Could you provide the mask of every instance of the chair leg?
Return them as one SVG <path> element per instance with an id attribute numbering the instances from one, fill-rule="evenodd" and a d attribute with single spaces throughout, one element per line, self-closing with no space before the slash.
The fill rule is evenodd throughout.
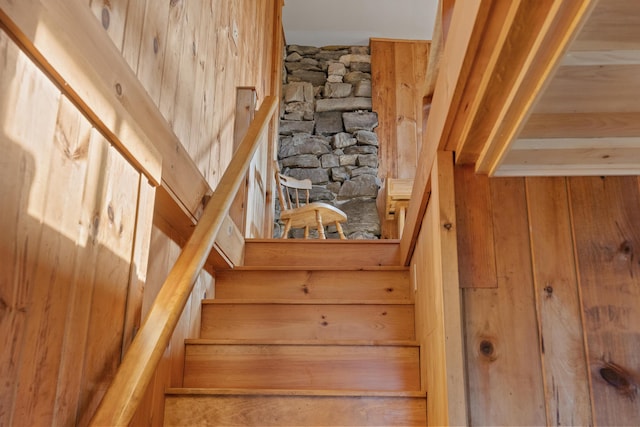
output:
<path id="1" fill-rule="evenodd" d="M 285 228 L 283 232 L 282 238 L 284 239 L 288 239 L 288 234 L 290 230 L 291 226 L 291 221 L 289 218 L 285 224 Z"/>
<path id="2" fill-rule="evenodd" d="M 309 238 L 309 228 L 310 227 L 306 226 L 304 228 L 304 238 L 307 239 Z"/>
<path id="3" fill-rule="evenodd" d="M 335 223 L 337 230 L 338 233 L 340 237 L 340 239 L 346 240 L 346 236 L 345 236 L 341 225 L 337 220 Z"/>
<path id="4" fill-rule="evenodd" d="M 320 239 L 326 239 L 326 236 L 324 230 L 321 213 L 318 211 L 316 211 L 316 217 L 317 227 Z"/>

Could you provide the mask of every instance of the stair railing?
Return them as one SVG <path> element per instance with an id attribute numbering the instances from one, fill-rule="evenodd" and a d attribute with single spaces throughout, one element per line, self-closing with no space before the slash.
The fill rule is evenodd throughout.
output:
<path id="1" fill-rule="evenodd" d="M 277 107 L 277 98 L 269 95 L 263 102 L 234 156 L 228 166 L 205 209 L 203 214 L 160 290 L 145 320 L 126 353 L 116 374 L 91 421 L 92 426 L 125 426 L 129 424 L 145 394 L 148 385 L 169 342 L 190 295 L 195 281 L 209 255 L 217 235 L 232 204 L 235 195 L 244 179 L 252 158 Z"/>

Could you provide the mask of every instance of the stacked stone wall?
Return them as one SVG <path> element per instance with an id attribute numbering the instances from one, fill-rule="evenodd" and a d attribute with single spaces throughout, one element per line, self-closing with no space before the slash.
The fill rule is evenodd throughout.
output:
<path id="1" fill-rule="evenodd" d="M 376 199 L 380 184 L 377 174 L 378 170 L 378 139 L 373 131 L 378 123 L 377 114 L 372 111 L 371 92 L 371 61 L 368 47 L 358 46 L 314 47 L 289 45 L 286 50 L 283 96 L 280 118 L 280 136 L 278 156 L 283 173 L 298 179 L 309 179 L 313 182 L 312 200 L 329 203 L 345 211 L 349 219 L 344 228 L 349 239 L 377 239 L 380 235 L 380 222 L 376 207 Z M 273 235 L 279 237 L 282 227 L 278 221 Z M 338 237 L 330 226 L 329 237 Z M 293 230 L 293 237 L 302 232 Z"/>

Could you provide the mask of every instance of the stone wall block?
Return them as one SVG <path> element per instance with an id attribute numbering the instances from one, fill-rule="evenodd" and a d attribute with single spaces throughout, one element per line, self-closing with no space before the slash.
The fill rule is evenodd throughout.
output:
<path id="1" fill-rule="evenodd" d="M 287 175 L 299 180 L 308 179 L 314 184 L 326 184 L 329 180 L 329 175 L 328 170 L 320 168 L 309 169 L 305 168 L 291 168 L 287 173 Z"/>
<path id="2" fill-rule="evenodd" d="M 291 135 L 297 133 L 313 133 L 315 122 L 313 121 L 282 120 L 280 122 L 280 134 L 285 135 Z"/>
<path id="3" fill-rule="evenodd" d="M 372 92 L 371 81 L 369 80 L 361 80 L 354 83 L 354 96 L 359 97 L 370 97 L 372 96 Z"/>
<path id="4" fill-rule="evenodd" d="M 287 48 L 287 52 L 290 53 L 296 52 L 302 56 L 311 56 L 316 54 L 320 52 L 320 48 L 316 47 L 308 46 L 293 45 L 289 45 Z"/>
<path id="5" fill-rule="evenodd" d="M 344 111 L 367 110 L 372 110 L 372 102 L 371 98 L 355 97 L 350 97 L 346 98 L 334 98 L 318 99 L 316 102 L 316 112 L 331 111 Z"/>
<path id="6" fill-rule="evenodd" d="M 360 166 L 364 166 L 373 168 L 377 168 L 378 164 L 378 156 L 375 154 L 361 154 L 363 155 L 358 155 L 357 165 Z"/>
<path id="7" fill-rule="evenodd" d="M 375 236 L 380 236 L 380 224 L 375 200 L 368 199 L 370 200 L 355 200 L 346 202 L 338 207 L 348 215 L 348 223 L 343 227 L 350 240 L 355 238 L 354 233 L 368 233 Z"/>
<path id="8" fill-rule="evenodd" d="M 299 61 L 304 57 L 298 53 L 298 52 L 294 52 L 286 56 L 285 61 L 288 62 L 297 62 Z"/>
<path id="9" fill-rule="evenodd" d="M 363 175 L 370 175 L 376 177 L 377 175 L 377 167 L 373 167 L 366 166 L 362 167 L 358 167 L 352 170 L 351 173 L 352 178 L 354 178 Z"/>
<path id="10" fill-rule="evenodd" d="M 351 91 L 353 85 L 348 83 L 335 83 L 327 82 L 325 85 L 324 96 L 328 98 L 345 98 L 351 95 Z"/>
<path id="11" fill-rule="evenodd" d="M 327 78 L 325 73 L 321 71 L 295 70 L 289 74 L 289 81 L 295 81 L 308 82 L 316 86 L 322 86 L 326 82 Z"/>
<path id="12" fill-rule="evenodd" d="M 340 157 L 334 154 L 326 154 L 321 156 L 321 166 L 324 168 L 331 168 L 340 166 Z"/>
<path id="13" fill-rule="evenodd" d="M 367 80 L 371 81 L 371 76 L 369 73 L 365 73 L 360 71 L 352 71 L 348 73 L 343 77 L 343 81 L 348 83 L 352 83 L 353 84 L 359 81 Z"/>
<path id="14" fill-rule="evenodd" d="M 337 61 L 343 56 L 348 53 L 348 49 L 334 50 L 325 50 L 323 49 L 314 55 L 314 59 L 328 61 Z"/>
<path id="15" fill-rule="evenodd" d="M 321 162 L 315 154 L 302 154 L 284 158 L 281 161 L 283 167 L 302 168 L 317 168 L 321 166 Z"/>
<path id="16" fill-rule="evenodd" d="M 374 132 L 366 130 L 359 130 L 355 132 L 355 136 L 357 140 L 359 145 L 366 145 L 377 146 L 379 145 L 378 140 L 377 134 Z"/>
<path id="17" fill-rule="evenodd" d="M 332 135 L 344 131 L 344 129 L 341 112 L 328 111 L 324 112 L 316 113 L 314 118 L 316 122 L 316 133 L 322 135 Z"/>
<path id="18" fill-rule="evenodd" d="M 344 150 L 344 153 L 347 154 L 353 155 L 354 154 L 376 154 L 378 153 L 378 149 L 376 147 L 372 146 L 363 146 L 357 145 L 359 146 L 353 146 L 349 147 Z"/>
<path id="19" fill-rule="evenodd" d="M 320 67 L 316 65 L 311 64 L 300 61 L 301 62 L 286 62 L 285 65 L 286 70 L 291 73 L 291 72 L 296 71 L 302 70 L 309 71 L 322 71 Z"/>
<path id="20" fill-rule="evenodd" d="M 340 57 L 339 60 L 342 63 L 347 67 L 352 67 L 352 63 L 371 63 L 371 56 L 367 54 L 368 55 L 360 54 L 348 54 Z"/>
<path id="21" fill-rule="evenodd" d="M 346 67 L 343 63 L 339 62 L 330 62 L 332 63 L 328 63 L 328 74 L 331 75 L 344 76 L 346 73 Z"/>
<path id="22" fill-rule="evenodd" d="M 357 164 L 359 154 L 346 154 L 339 157 L 339 162 L 340 166 L 356 166 Z"/>
<path id="23" fill-rule="evenodd" d="M 358 71 L 366 73 L 371 73 L 371 63 L 365 62 L 352 62 L 350 67 L 352 71 Z"/>
<path id="24" fill-rule="evenodd" d="M 327 154 L 331 152 L 330 146 L 323 142 L 316 140 L 310 140 L 301 144 L 281 144 L 278 151 L 279 158 L 283 159 L 304 154 L 312 154 L 316 156 Z"/>
<path id="25" fill-rule="evenodd" d="M 344 166 L 339 166 L 341 167 L 332 168 L 331 171 L 331 176 L 332 180 L 338 182 L 343 183 L 349 180 L 351 177 L 350 169 L 348 167 Z"/>
<path id="26" fill-rule="evenodd" d="M 309 83 L 295 82 L 284 85 L 283 91 L 284 93 L 284 103 L 297 102 L 305 102 L 304 91 L 304 85 Z"/>
<path id="27" fill-rule="evenodd" d="M 359 130 L 373 131 L 374 128 L 378 126 L 378 118 L 377 113 L 373 112 L 344 112 L 343 115 L 343 121 L 345 128 L 347 132 L 355 132 Z"/>
<path id="28" fill-rule="evenodd" d="M 345 200 L 362 197 L 376 198 L 379 188 L 376 177 L 371 175 L 362 175 L 345 182 L 344 182 L 338 195 L 338 200 Z"/>
<path id="29" fill-rule="evenodd" d="M 358 144 L 356 138 L 353 138 L 351 133 L 342 132 L 333 136 L 332 142 L 332 146 L 337 149 L 341 149 Z"/>

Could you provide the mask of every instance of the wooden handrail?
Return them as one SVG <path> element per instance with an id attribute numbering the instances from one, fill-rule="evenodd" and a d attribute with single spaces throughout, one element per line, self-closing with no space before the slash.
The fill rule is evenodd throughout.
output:
<path id="1" fill-rule="evenodd" d="M 207 258 L 235 195 L 243 181 L 251 160 L 259 144 L 260 138 L 266 129 L 277 105 L 277 97 L 270 96 L 265 99 L 207 205 L 199 222 L 164 283 L 140 330 L 135 337 L 91 422 L 92 426 L 125 426 L 129 424 L 145 393 L 147 387 L 167 346 L 192 290 L 193 285 Z"/>

